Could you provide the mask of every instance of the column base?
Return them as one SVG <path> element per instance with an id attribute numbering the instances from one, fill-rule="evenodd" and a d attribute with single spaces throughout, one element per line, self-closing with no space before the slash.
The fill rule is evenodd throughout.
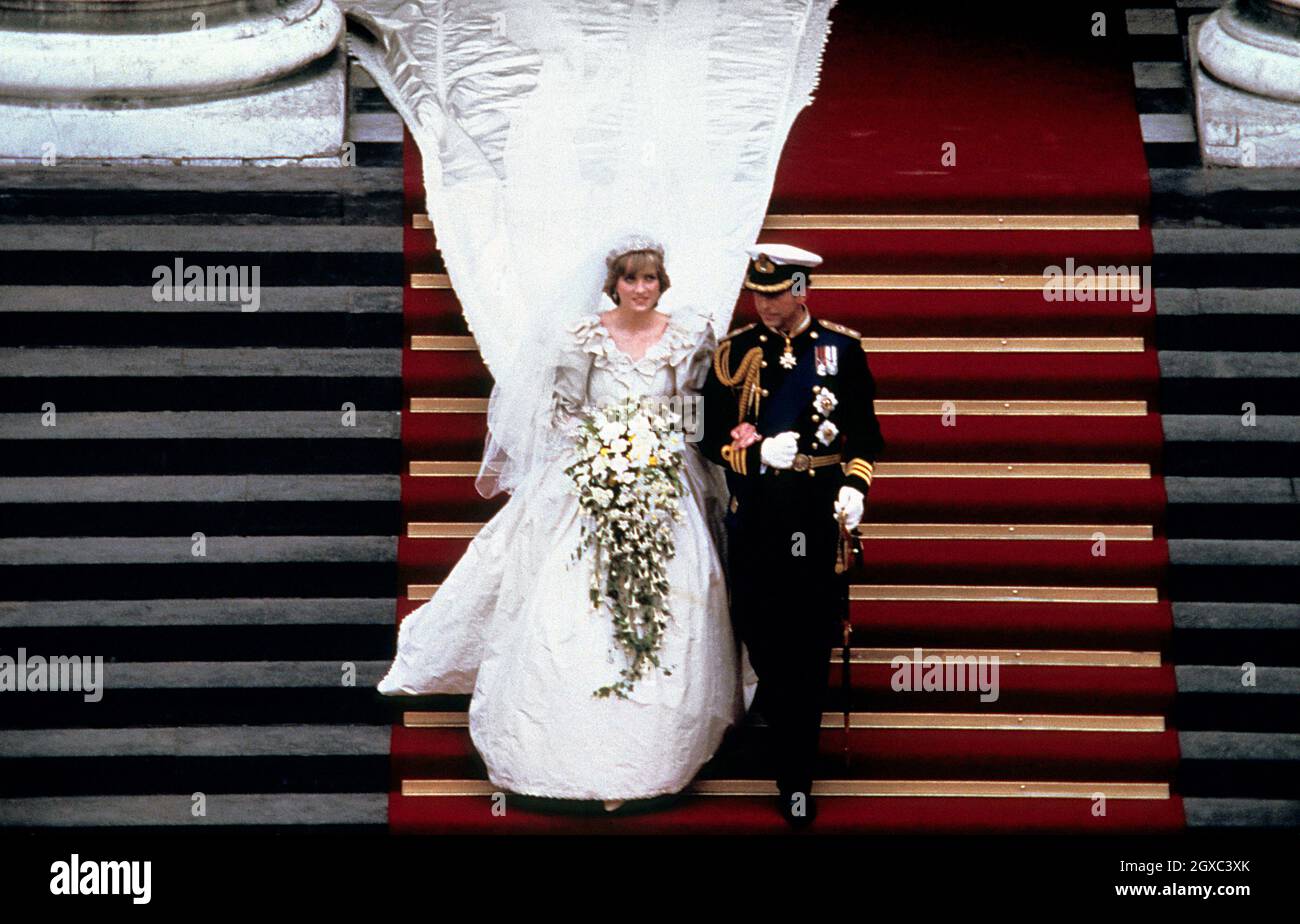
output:
<path id="1" fill-rule="evenodd" d="M 1197 46 L 1199 32 L 1208 15 L 1189 19 L 1189 46 L 1199 145 L 1203 162 L 1207 165 L 1246 167 L 1300 167 L 1300 103 L 1263 97 L 1224 83 L 1208 73 L 1200 63 Z"/>
<path id="2" fill-rule="evenodd" d="M 148 100 L 120 99 L 60 102 L 43 100 L 0 99 L 0 164 L 29 164 L 79 162 L 152 163 L 211 165 L 302 165 L 335 167 L 344 165 L 344 129 L 347 111 L 346 54 L 341 46 L 300 72 L 269 84 L 219 96 Z"/>

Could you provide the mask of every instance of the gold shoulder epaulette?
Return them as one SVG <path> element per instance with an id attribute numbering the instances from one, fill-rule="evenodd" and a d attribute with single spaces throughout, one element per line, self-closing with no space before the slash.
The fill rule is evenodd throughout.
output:
<path id="1" fill-rule="evenodd" d="M 822 326 L 830 330 L 858 339 L 862 339 L 862 334 L 858 331 L 852 328 L 831 321 L 821 320 Z"/>
<path id="2" fill-rule="evenodd" d="M 726 340 L 751 329 L 757 326 L 757 322 L 753 322 L 731 331 L 722 338 L 722 340 Z"/>

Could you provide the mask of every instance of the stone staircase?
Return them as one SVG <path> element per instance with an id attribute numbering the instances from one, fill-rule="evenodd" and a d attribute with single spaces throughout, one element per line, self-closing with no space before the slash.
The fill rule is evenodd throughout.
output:
<path id="1" fill-rule="evenodd" d="M 1181 754 L 1178 782 L 1190 829 L 1300 826 L 1300 535 L 1300 401 L 1294 387 L 1300 364 L 1300 171 L 1206 169 L 1199 156 L 1187 50 L 1189 21 L 1218 9 L 1216 0 L 1167 0 L 1126 10 L 1138 105 L 1152 181 L 1152 215 L 1165 474 L 1174 625 L 1171 659 L 1177 666 L 1176 726 Z M 1243 663 L 1258 665 L 1255 687 L 1242 684 Z M 1242 423 L 1249 404 L 1257 414 L 1253 427 Z"/>
<path id="2" fill-rule="evenodd" d="M 0 698 L 0 825 L 31 827 L 386 829 L 390 708 L 372 688 L 391 655 L 398 504 L 402 249 L 400 124 L 362 74 L 353 81 L 351 133 L 359 165 L 344 169 L 50 167 L 0 171 L 0 613 L 0 655 L 102 655 L 107 689 L 96 704 L 75 693 L 10 693 Z M 263 289 L 257 312 L 232 303 L 154 302 L 152 268 L 179 258 L 187 265 L 257 265 Z M 57 412 L 54 428 L 40 425 L 47 401 Z M 206 555 L 192 555 L 196 532 L 206 539 Z M 206 795 L 205 815 L 194 812 L 196 792 Z"/>
<path id="3" fill-rule="evenodd" d="M 1300 529 L 1300 403 L 1293 385 L 1300 368 L 1300 274 L 1294 264 L 1300 245 L 1300 177 L 1295 171 L 1238 173 L 1196 168 L 1153 169 L 1156 298 L 1171 565 L 1169 589 L 1174 615 L 1172 650 L 1178 689 L 1174 722 L 1180 730 L 1180 779 L 1189 827 L 1299 825 L 1300 821 Z M 1243 684 L 1243 664 L 1258 665 L 1256 686 Z M 1253 407 L 1253 425 L 1244 421 Z"/>

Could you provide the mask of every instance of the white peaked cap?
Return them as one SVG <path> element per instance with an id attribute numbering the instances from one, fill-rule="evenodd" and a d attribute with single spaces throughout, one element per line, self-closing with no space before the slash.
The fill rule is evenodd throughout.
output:
<path id="1" fill-rule="evenodd" d="M 746 249 L 751 260 L 756 260 L 764 253 L 775 265 L 794 265 L 810 267 L 815 267 L 823 262 L 823 258 L 815 253 L 791 245 L 775 243 L 769 244 L 759 243 Z"/>

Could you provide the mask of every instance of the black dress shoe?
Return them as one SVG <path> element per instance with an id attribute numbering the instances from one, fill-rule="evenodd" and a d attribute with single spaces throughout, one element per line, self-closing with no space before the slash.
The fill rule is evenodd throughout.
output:
<path id="1" fill-rule="evenodd" d="M 795 791 L 793 792 L 782 792 L 777 799 L 777 808 L 782 816 L 792 828 L 801 829 L 809 825 L 816 819 L 817 809 L 815 798 L 809 792 Z M 797 803 L 797 797 L 801 797 Z"/>

